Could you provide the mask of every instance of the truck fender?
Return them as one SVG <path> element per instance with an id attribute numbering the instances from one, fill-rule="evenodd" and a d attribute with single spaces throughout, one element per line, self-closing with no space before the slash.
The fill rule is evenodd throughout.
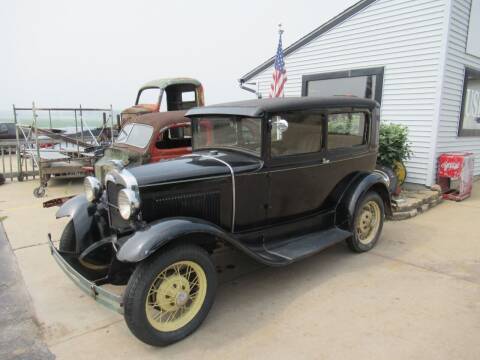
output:
<path id="1" fill-rule="evenodd" d="M 70 217 L 74 225 L 77 247 L 84 242 L 84 240 L 91 228 L 93 220 L 94 211 L 91 210 L 92 204 L 87 200 L 85 195 L 82 194 L 74 197 L 63 204 L 59 209 L 56 214 L 56 218 Z"/>
<path id="2" fill-rule="evenodd" d="M 384 177 L 375 171 L 370 173 L 359 173 L 354 177 L 342 195 L 340 200 L 337 206 L 335 223 L 339 226 L 348 226 L 349 230 L 353 226 L 354 216 L 358 202 L 368 191 L 372 190 L 377 192 L 383 200 L 384 204 L 385 212 L 388 218 L 392 215 L 390 194 L 388 189 L 388 185 Z"/>
<path id="3" fill-rule="evenodd" d="M 163 246 L 175 239 L 189 235 L 197 234 L 202 234 L 216 237 L 229 243 L 244 251 L 249 252 L 239 241 L 231 237 L 231 235 L 216 225 L 200 219 L 184 217 L 168 218 L 156 221 L 149 224 L 143 229 L 137 230 L 134 234 L 124 238 L 119 238 L 117 243 L 123 244 L 117 253 L 117 259 L 122 262 L 136 263 L 145 259 L 154 253 Z"/>

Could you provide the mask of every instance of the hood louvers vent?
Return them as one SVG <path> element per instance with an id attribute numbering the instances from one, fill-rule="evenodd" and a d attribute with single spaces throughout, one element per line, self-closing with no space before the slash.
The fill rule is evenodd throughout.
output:
<path id="1" fill-rule="evenodd" d="M 151 205 L 152 208 L 145 211 L 146 214 L 152 214 L 154 218 L 159 219 L 167 217 L 180 216 L 200 218 L 218 224 L 220 219 L 220 192 L 205 192 L 207 193 L 181 194 L 176 194 L 161 196 L 154 200 Z"/>

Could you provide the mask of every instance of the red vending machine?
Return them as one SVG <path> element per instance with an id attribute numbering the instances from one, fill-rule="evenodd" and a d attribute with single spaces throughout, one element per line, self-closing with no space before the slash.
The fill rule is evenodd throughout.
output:
<path id="1" fill-rule="evenodd" d="M 463 200 L 471 195 L 473 183 L 474 165 L 474 157 L 472 153 L 464 152 L 466 153 L 447 153 L 443 154 L 439 157 L 438 172 L 438 183 L 441 187 L 444 199 L 459 201 Z"/>

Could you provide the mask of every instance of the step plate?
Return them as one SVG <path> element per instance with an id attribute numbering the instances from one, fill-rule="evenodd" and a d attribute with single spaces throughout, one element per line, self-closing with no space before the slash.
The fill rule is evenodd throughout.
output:
<path id="1" fill-rule="evenodd" d="M 284 259 L 288 263 L 293 262 L 314 254 L 328 247 L 345 240 L 350 237 L 352 233 L 335 227 L 330 229 L 309 234 L 294 238 L 290 238 L 277 243 L 266 243 L 265 248 L 266 252 Z"/>

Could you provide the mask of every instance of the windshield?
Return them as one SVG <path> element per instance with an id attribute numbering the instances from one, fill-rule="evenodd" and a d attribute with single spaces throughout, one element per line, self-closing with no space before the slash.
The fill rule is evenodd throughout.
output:
<path id="1" fill-rule="evenodd" d="M 126 144 L 140 148 L 145 148 L 148 144 L 151 138 L 153 131 L 153 127 L 149 125 L 133 123 L 128 123 L 121 129 L 116 141 L 117 144 Z"/>
<path id="2" fill-rule="evenodd" d="M 144 88 L 140 93 L 138 96 L 137 103 L 138 105 L 145 104 L 158 104 L 162 90 L 163 89 L 157 88 Z"/>
<path id="3" fill-rule="evenodd" d="M 196 150 L 216 148 L 222 148 L 233 149 L 251 153 L 259 157 L 261 156 L 261 119 L 257 118 L 235 117 L 211 117 L 209 118 L 203 118 L 195 119 L 193 123 L 193 149 Z"/>

